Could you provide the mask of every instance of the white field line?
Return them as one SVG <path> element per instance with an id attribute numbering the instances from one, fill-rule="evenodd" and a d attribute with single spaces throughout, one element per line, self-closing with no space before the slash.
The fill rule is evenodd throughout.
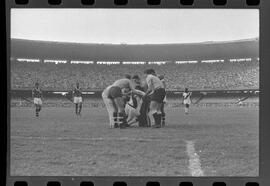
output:
<path id="1" fill-rule="evenodd" d="M 168 141 L 181 142 L 182 140 L 161 139 L 141 138 L 133 138 L 125 137 L 115 138 L 111 138 L 105 137 L 107 138 L 99 137 L 62 137 L 58 137 L 34 136 L 10 136 L 11 139 L 16 139 L 33 140 L 55 140 L 72 141 L 109 141 L 130 141 L 147 142 L 153 142 Z"/>
<path id="2" fill-rule="evenodd" d="M 194 141 L 186 141 L 187 145 L 187 152 L 189 159 L 189 166 L 190 172 L 192 176 L 204 176 L 204 175 L 203 171 L 201 167 L 200 158 L 198 154 L 196 153 L 194 145 Z"/>

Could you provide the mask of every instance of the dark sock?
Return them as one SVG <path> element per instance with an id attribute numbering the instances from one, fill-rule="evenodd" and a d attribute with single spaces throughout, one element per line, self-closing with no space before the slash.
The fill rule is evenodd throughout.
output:
<path id="1" fill-rule="evenodd" d="M 82 104 L 80 104 L 79 107 L 79 114 L 81 114 L 82 106 Z"/>
<path id="2" fill-rule="evenodd" d="M 165 123 L 165 113 L 162 113 L 161 117 L 162 115 L 162 125 L 166 124 Z"/>
<path id="3" fill-rule="evenodd" d="M 37 106 L 36 108 L 36 116 L 38 116 L 39 115 Z"/>
<path id="4" fill-rule="evenodd" d="M 118 113 L 119 125 L 120 128 L 123 128 L 127 126 L 127 118 L 126 114 L 121 112 L 122 113 Z"/>
<path id="5" fill-rule="evenodd" d="M 75 113 L 78 114 L 78 104 L 75 104 Z"/>
<path id="6" fill-rule="evenodd" d="M 159 125 L 158 116 L 158 115 L 159 114 L 155 113 L 154 112 L 153 117 L 155 121 L 155 125 Z"/>
<path id="7" fill-rule="evenodd" d="M 118 113 L 117 112 L 113 112 L 114 126 L 116 129 L 118 126 L 118 119 L 117 116 L 118 118 Z"/>
<path id="8" fill-rule="evenodd" d="M 160 125 L 161 125 L 162 118 L 162 114 L 160 113 L 161 114 L 157 114 L 157 124 Z"/>

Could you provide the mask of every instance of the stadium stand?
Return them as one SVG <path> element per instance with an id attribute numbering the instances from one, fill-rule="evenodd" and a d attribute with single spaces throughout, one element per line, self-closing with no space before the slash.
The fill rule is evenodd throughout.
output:
<path id="1" fill-rule="evenodd" d="M 85 90 L 101 90 L 126 74 L 137 74 L 142 75 L 143 70 L 146 68 L 154 68 L 158 74 L 161 74 L 165 75 L 167 85 L 169 90 L 182 89 L 188 87 L 193 90 L 219 90 L 224 89 L 228 90 L 245 89 L 258 89 L 259 85 L 259 61 L 251 61 L 249 62 L 230 62 L 208 63 L 186 64 L 177 64 L 171 63 L 163 65 L 111 65 L 89 64 L 52 64 L 42 63 L 12 62 L 11 65 L 11 83 L 12 89 L 27 89 L 31 88 L 36 80 L 40 81 L 43 89 L 54 90 L 69 90 L 78 81 Z"/>
<path id="2" fill-rule="evenodd" d="M 165 75 L 168 89 L 173 90 L 178 90 L 187 87 L 192 90 L 225 90 L 248 89 L 259 89 L 259 42 L 258 38 L 244 40 L 221 42 L 211 42 L 184 44 L 126 45 L 68 43 L 60 42 L 36 41 L 17 39 L 11 39 L 11 87 L 13 90 L 20 89 L 27 89 L 32 88 L 35 81 L 40 81 L 42 88 L 46 90 L 70 90 L 77 80 L 80 82 L 84 90 L 101 90 L 117 79 L 121 78 L 125 74 L 135 74 L 142 75 L 143 70 L 147 68 L 154 68 L 158 74 Z M 18 60 L 23 58 L 32 60 Z M 107 65 L 109 60 L 111 65 Z M 129 64 L 133 62 L 138 64 Z"/>

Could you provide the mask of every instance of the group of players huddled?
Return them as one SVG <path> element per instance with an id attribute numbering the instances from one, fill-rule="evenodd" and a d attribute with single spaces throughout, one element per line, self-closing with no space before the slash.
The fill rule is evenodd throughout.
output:
<path id="1" fill-rule="evenodd" d="M 147 127 L 160 128 L 165 126 L 165 118 L 164 105 L 166 102 L 166 86 L 163 74 L 158 76 L 154 69 L 146 69 L 144 72 L 144 76 L 142 80 L 137 74 L 132 76 L 127 74 L 121 79 L 116 80 L 113 84 L 107 87 L 102 93 L 102 98 L 108 112 L 109 118 L 109 124 L 110 128 L 126 128 L 131 126 L 132 124 L 137 123 L 141 127 Z M 75 105 L 75 113 L 79 116 L 81 115 L 83 99 L 82 98 L 82 91 L 78 81 L 72 92 L 73 101 Z M 35 83 L 35 86 L 32 92 L 35 106 L 36 117 L 38 117 L 41 110 L 42 100 L 42 92 L 39 86 L 39 83 Z M 191 92 L 186 88 L 183 94 L 183 103 L 185 106 L 185 113 L 188 114 L 189 110 Z"/>

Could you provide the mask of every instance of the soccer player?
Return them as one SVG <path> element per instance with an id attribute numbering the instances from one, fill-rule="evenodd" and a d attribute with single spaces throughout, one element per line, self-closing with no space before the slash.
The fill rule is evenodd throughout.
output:
<path id="1" fill-rule="evenodd" d="M 141 98 L 143 97 L 137 95 L 133 93 L 131 93 L 130 98 L 127 102 L 125 107 L 125 111 L 127 115 L 128 116 L 127 121 L 129 125 L 136 123 L 139 121 L 139 126 L 141 126 L 142 125 L 143 113 L 140 113 L 143 101 Z M 135 89 L 142 91 L 143 91 L 143 87 L 141 85 L 141 81 L 139 76 L 137 75 L 135 75 L 131 78 L 135 86 Z M 146 111 L 144 114 L 146 115 Z"/>
<path id="2" fill-rule="evenodd" d="M 162 117 L 162 121 L 161 125 L 164 126 L 165 126 L 165 115 L 164 106 L 166 102 L 166 95 L 165 95 L 161 108 Z M 165 90 L 166 92 L 166 85 L 165 80 L 163 75 L 160 75 L 158 76 L 161 81 L 162 81 L 163 85 L 163 87 Z"/>
<path id="3" fill-rule="evenodd" d="M 161 109 L 163 102 L 166 93 L 162 82 L 156 75 L 155 71 L 152 69 L 148 69 L 144 71 L 144 73 L 146 76 L 146 81 L 148 88 L 145 96 L 150 96 L 150 106 L 148 116 L 149 114 L 149 116 L 155 124 L 152 126 L 155 128 L 160 128 L 161 126 L 161 122 L 162 114 Z"/>
<path id="4" fill-rule="evenodd" d="M 185 107 L 185 114 L 188 114 L 189 112 L 189 107 L 191 103 L 190 97 L 191 97 L 192 92 L 189 92 L 187 87 L 186 89 L 185 87 L 185 90 L 183 94 L 183 103 Z"/>
<path id="5" fill-rule="evenodd" d="M 126 102 L 124 98 L 127 95 L 131 93 L 137 94 L 143 96 L 144 92 L 135 89 L 133 82 L 129 79 L 127 78 L 131 77 L 126 75 L 125 78 L 117 80 L 111 85 L 109 86 L 103 91 L 102 96 L 104 102 L 108 112 L 110 121 L 110 128 L 124 128 L 128 127 L 127 120 L 127 116 L 125 112 L 125 104 Z"/>
<path id="6" fill-rule="evenodd" d="M 41 111 L 42 103 L 42 92 L 39 86 L 39 83 L 37 82 L 36 81 L 35 86 L 32 91 L 32 97 L 34 102 L 35 108 L 35 116 L 38 117 L 39 117 L 39 112 Z"/>
<path id="7" fill-rule="evenodd" d="M 76 86 L 73 91 L 73 99 L 75 106 L 75 111 L 76 115 L 81 116 L 82 104 L 82 92 L 81 88 L 79 84 L 79 81 L 78 83 L 77 81 Z"/>

